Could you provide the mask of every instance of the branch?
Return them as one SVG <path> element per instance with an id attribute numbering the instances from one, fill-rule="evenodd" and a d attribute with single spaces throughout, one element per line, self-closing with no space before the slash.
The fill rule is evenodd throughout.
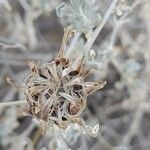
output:
<path id="1" fill-rule="evenodd" d="M 27 103 L 27 101 L 25 100 L 20 101 L 22 100 L 19 100 L 19 101 L 5 102 L 0 103 L 0 108 L 14 106 L 20 106 L 28 104 Z"/>
<path id="2" fill-rule="evenodd" d="M 93 32 L 90 37 L 87 41 L 86 45 L 85 46 L 85 50 L 88 51 L 91 47 L 99 34 L 105 24 L 109 18 L 113 11 L 118 0 L 113 0 L 113 1 L 105 14 L 101 23 L 101 25 L 100 23 L 98 27 L 97 25 L 97 27 Z"/>

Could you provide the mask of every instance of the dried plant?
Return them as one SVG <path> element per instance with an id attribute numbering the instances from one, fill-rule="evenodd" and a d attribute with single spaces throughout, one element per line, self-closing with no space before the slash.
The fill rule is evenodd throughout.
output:
<path id="1" fill-rule="evenodd" d="M 29 63 L 31 74 L 25 79 L 25 93 L 29 106 L 29 113 L 33 116 L 37 118 L 46 122 L 51 122 L 61 128 L 66 129 L 69 123 L 77 123 L 83 128 L 90 134 L 95 137 L 98 129 L 98 126 L 92 129 L 87 129 L 80 117 L 80 115 L 85 108 L 86 108 L 87 96 L 91 94 L 97 90 L 103 88 L 106 82 L 100 81 L 90 82 L 84 81 L 87 76 L 91 73 L 91 70 L 87 69 L 84 64 L 84 57 L 76 64 L 72 64 L 70 60 L 64 56 L 64 51 L 65 47 L 68 40 L 72 33 L 72 29 L 70 27 L 64 30 L 64 35 L 61 47 L 58 55 L 52 63 L 47 63 L 40 66 L 39 62 L 31 61 Z"/>
<path id="2" fill-rule="evenodd" d="M 71 150 L 150 150 L 149 140 L 150 136 L 149 127 L 150 122 L 149 115 L 150 111 L 149 94 L 149 82 L 150 64 L 149 45 L 150 33 L 149 16 L 150 2 L 146 0 L 46 0 L 0 0 L 0 95 L 1 99 L 0 108 L 0 150 Z M 13 87 L 5 82 L 6 75 L 8 81 Z M 63 39 L 62 40 L 63 30 L 65 27 Z M 56 51 L 60 48 L 57 56 Z M 28 115 L 23 117 L 22 113 Z M 26 66 L 28 61 L 29 68 Z M 98 91 L 96 90 L 104 88 Z"/>

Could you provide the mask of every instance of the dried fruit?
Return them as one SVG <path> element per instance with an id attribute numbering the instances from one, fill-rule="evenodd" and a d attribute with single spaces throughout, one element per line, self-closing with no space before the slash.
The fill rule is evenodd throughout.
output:
<path id="1" fill-rule="evenodd" d="M 84 58 L 82 58 L 76 66 L 70 63 L 69 59 L 64 56 L 64 51 L 67 42 L 69 38 L 73 33 L 71 28 L 65 29 L 61 47 L 58 55 L 55 60 L 50 63 L 40 65 L 39 62 L 34 61 L 30 61 L 29 66 L 32 74 L 28 75 L 25 81 L 25 93 L 29 106 L 29 113 L 33 116 L 45 122 L 51 122 L 61 128 L 65 129 L 71 123 L 77 123 L 84 128 L 85 126 L 80 118 L 80 113 L 84 110 L 86 106 L 87 96 L 93 92 L 99 89 L 103 88 L 106 82 L 85 82 L 84 79 L 91 71 L 85 67 L 84 62 Z"/>

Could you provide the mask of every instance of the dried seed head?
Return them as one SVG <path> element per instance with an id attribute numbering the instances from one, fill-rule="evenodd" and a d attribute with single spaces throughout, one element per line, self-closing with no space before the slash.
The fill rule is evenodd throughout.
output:
<path id="1" fill-rule="evenodd" d="M 24 90 L 29 107 L 28 113 L 36 118 L 45 122 L 50 122 L 58 126 L 63 129 L 67 128 L 70 123 L 77 123 L 83 128 L 92 136 L 91 129 L 86 128 L 82 120 L 79 115 L 84 110 L 86 106 L 87 96 L 99 89 L 103 88 L 106 82 L 85 82 L 84 79 L 90 73 L 89 69 L 85 67 L 84 62 L 84 57 L 79 62 L 75 64 L 71 64 L 70 60 L 64 56 L 64 51 L 67 42 L 72 33 L 70 26 L 68 29 L 65 29 L 64 38 L 63 36 L 62 44 L 58 56 L 50 63 L 45 63 L 47 64 L 40 65 L 38 61 L 30 61 L 28 62 L 31 72 L 25 80 L 25 85 Z M 15 84 L 8 77 L 7 81 L 12 84 Z M 95 136 L 95 133 L 92 135 Z"/>

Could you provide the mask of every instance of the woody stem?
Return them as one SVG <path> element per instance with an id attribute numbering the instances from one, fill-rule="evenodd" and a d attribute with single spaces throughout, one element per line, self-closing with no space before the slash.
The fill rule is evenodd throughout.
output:
<path id="1" fill-rule="evenodd" d="M 110 6 L 104 16 L 102 21 L 93 32 L 90 37 L 87 41 L 85 47 L 86 50 L 89 50 L 93 44 L 97 37 L 101 31 L 103 27 L 113 12 L 115 8 L 115 6 L 118 0 L 113 0 Z"/>
<path id="2" fill-rule="evenodd" d="M 20 106 L 25 105 L 27 104 L 27 101 L 25 100 L 20 101 L 22 100 L 19 100 L 19 101 L 5 102 L 0 103 L 0 108 L 14 106 L 19 106 L 22 105 Z"/>
<path id="3" fill-rule="evenodd" d="M 65 48 L 66 48 L 66 43 L 67 43 L 69 38 L 73 32 L 71 27 L 67 27 L 69 28 L 64 29 L 64 36 L 63 37 L 61 46 L 59 52 L 58 57 L 59 59 L 63 57 Z"/>

